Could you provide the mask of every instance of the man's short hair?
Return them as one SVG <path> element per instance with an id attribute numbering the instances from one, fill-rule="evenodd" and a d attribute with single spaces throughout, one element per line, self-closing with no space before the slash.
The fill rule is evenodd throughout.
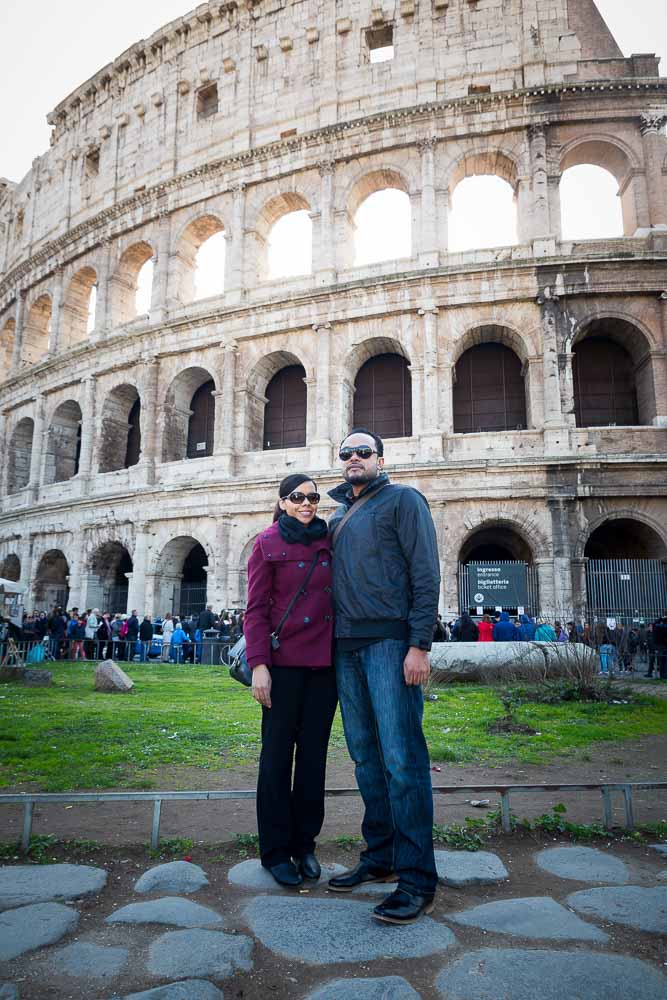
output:
<path id="1" fill-rule="evenodd" d="M 383 441 L 380 436 L 367 428 L 363 427 L 354 427 L 344 438 L 341 444 L 341 448 L 344 441 L 351 436 L 355 434 L 364 434 L 371 437 L 375 443 L 378 456 L 383 457 L 384 448 Z"/>

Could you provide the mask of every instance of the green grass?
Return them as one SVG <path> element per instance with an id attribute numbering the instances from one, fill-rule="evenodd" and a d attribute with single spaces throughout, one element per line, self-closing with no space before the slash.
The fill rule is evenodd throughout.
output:
<path id="1" fill-rule="evenodd" d="M 179 787 L 178 768 L 200 768 L 204 786 L 206 770 L 256 763 L 260 742 L 260 710 L 247 690 L 231 680 L 223 667 L 131 664 L 130 673 L 136 685 L 129 695 L 106 695 L 93 691 L 92 664 L 53 663 L 54 686 L 50 688 L 25 688 L 17 684 L 0 684 L 0 787 L 27 785 L 43 791 L 67 791 L 72 789 Z M 527 704 L 517 707 L 516 720 L 530 724 L 539 736 L 488 734 L 486 724 L 504 713 L 502 705 L 494 689 L 468 685 L 440 687 L 437 701 L 425 704 L 424 728 L 433 761 L 497 763 L 513 758 L 526 762 L 546 762 L 569 752 L 581 755 L 595 743 L 612 740 L 616 756 L 620 741 L 667 731 L 667 700 L 638 696 L 632 704 Z M 332 735 L 332 748 L 345 749 L 339 714 Z"/>

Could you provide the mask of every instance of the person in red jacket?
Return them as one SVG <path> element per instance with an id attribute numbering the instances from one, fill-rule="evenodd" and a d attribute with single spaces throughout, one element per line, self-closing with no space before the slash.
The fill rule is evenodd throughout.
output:
<path id="1" fill-rule="evenodd" d="M 315 842 L 323 822 L 326 761 L 330 732 L 337 703 L 337 693 L 332 653 L 333 623 L 331 552 L 326 522 L 316 516 L 320 497 L 315 482 L 306 474 L 295 473 L 281 481 L 273 524 L 257 537 L 248 564 L 248 603 L 244 621 L 247 660 L 253 671 L 252 695 L 262 706 L 262 740 L 257 789 L 257 810 L 261 863 L 281 886 L 298 887 L 305 879 L 318 880 L 322 871 L 315 855 Z M 296 593 L 298 597 L 279 634 L 278 645 L 272 636 Z M 305 587 L 306 578 L 313 563 L 314 568 Z"/>
<path id="2" fill-rule="evenodd" d="M 493 624 L 489 615 L 485 614 L 482 620 L 478 623 L 479 635 L 479 642 L 493 642 Z"/>

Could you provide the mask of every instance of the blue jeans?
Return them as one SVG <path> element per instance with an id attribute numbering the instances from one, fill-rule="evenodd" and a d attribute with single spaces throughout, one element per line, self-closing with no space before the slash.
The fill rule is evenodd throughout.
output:
<path id="1" fill-rule="evenodd" d="M 421 895 L 434 894 L 437 883 L 432 837 L 433 805 L 429 757 L 422 728 L 423 696 L 421 687 L 405 685 L 403 664 L 408 648 L 404 640 L 387 639 L 353 652 L 336 652 L 337 686 L 347 746 L 356 766 L 356 780 L 365 805 L 362 833 L 367 846 L 360 857 L 372 867 L 397 872 L 400 886 Z"/>

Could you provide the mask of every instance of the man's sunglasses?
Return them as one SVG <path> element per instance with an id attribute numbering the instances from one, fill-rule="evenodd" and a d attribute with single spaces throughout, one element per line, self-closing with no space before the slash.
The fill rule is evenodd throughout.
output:
<path id="1" fill-rule="evenodd" d="M 307 500 L 310 504 L 314 505 L 318 504 L 321 498 L 320 494 L 316 492 L 305 494 L 299 491 L 295 491 L 285 497 L 280 498 L 283 500 L 288 500 L 295 504 L 300 504 Z"/>
<path id="2" fill-rule="evenodd" d="M 340 460 L 346 462 L 350 460 L 355 454 L 364 461 L 370 458 L 372 454 L 377 454 L 376 450 L 367 445 L 362 445 L 355 447 L 342 447 L 339 452 L 339 456 Z"/>

